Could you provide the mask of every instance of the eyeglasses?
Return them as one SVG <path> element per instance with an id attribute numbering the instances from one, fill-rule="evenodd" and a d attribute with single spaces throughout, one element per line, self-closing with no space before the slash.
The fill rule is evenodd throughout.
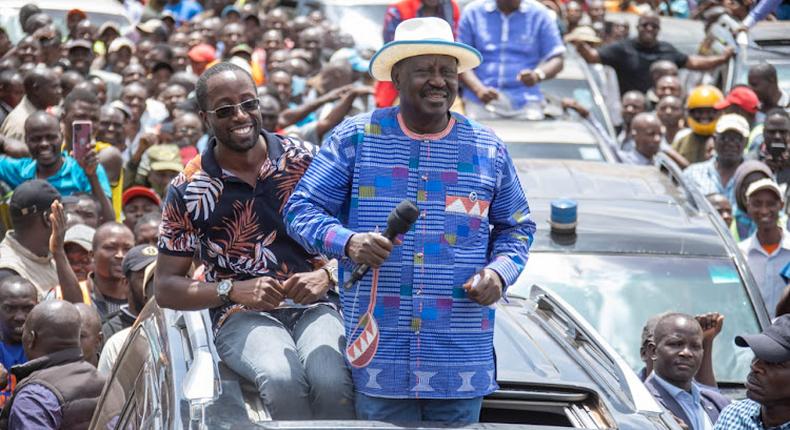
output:
<path id="1" fill-rule="evenodd" d="M 238 104 L 222 106 L 214 110 L 210 110 L 205 112 L 216 115 L 220 119 L 228 118 L 235 114 L 238 107 L 244 112 L 253 112 L 259 109 L 259 101 L 257 98 L 244 101 Z"/>
<path id="2" fill-rule="evenodd" d="M 647 29 L 650 28 L 656 29 L 660 29 L 660 25 L 655 23 L 649 22 L 648 23 L 644 23 L 638 24 L 638 27 Z"/>

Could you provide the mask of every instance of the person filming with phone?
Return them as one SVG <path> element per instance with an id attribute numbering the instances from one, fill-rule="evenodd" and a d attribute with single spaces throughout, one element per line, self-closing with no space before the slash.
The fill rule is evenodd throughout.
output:
<path id="1" fill-rule="evenodd" d="M 786 188 L 790 180 L 790 143 L 790 115 L 783 108 L 775 108 L 767 113 L 765 122 L 763 126 L 763 144 L 761 148 L 761 154 L 765 162 L 771 169 L 775 176 L 778 183 Z"/>

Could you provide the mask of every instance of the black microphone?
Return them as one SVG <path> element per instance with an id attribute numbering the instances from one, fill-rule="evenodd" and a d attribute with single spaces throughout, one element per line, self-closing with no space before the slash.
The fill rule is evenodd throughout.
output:
<path id="1" fill-rule="evenodd" d="M 398 234 L 404 234 L 410 229 L 412 224 L 416 221 L 419 215 L 419 210 L 416 205 L 409 200 L 403 200 L 392 210 L 387 219 L 387 226 L 383 235 L 392 242 Z M 353 271 L 351 276 L 344 285 L 344 289 L 350 289 L 354 284 L 365 276 L 369 269 L 369 265 L 361 264 Z"/>

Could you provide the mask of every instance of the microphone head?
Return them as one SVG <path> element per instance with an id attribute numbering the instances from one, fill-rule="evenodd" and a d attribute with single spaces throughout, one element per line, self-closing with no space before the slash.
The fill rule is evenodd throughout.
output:
<path id="1" fill-rule="evenodd" d="M 404 200 L 397 205 L 397 207 L 388 215 L 387 226 L 387 231 L 393 233 L 393 236 L 406 233 L 419 216 L 419 210 L 416 205 L 409 200 Z"/>

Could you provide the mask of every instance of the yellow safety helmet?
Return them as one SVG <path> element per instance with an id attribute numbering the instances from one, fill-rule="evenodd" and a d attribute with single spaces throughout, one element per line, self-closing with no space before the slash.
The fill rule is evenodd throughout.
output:
<path id="1" fill-rule="evenodd" d="M 720 90 L 714 86 L 710 85 L 701 85 L 694 88 L 689 94 L 686 105 L 687 111 L 687 122 L 694 133 L 705 136 L 709 136 L 714 133 L 716 124 L 716 119 L 706 123 L 701 123 L 697 121 L 691 116 L 690 111 L 697 108 L 714 108 L 715 104 L 724 99 L 724 96 Z"/>

